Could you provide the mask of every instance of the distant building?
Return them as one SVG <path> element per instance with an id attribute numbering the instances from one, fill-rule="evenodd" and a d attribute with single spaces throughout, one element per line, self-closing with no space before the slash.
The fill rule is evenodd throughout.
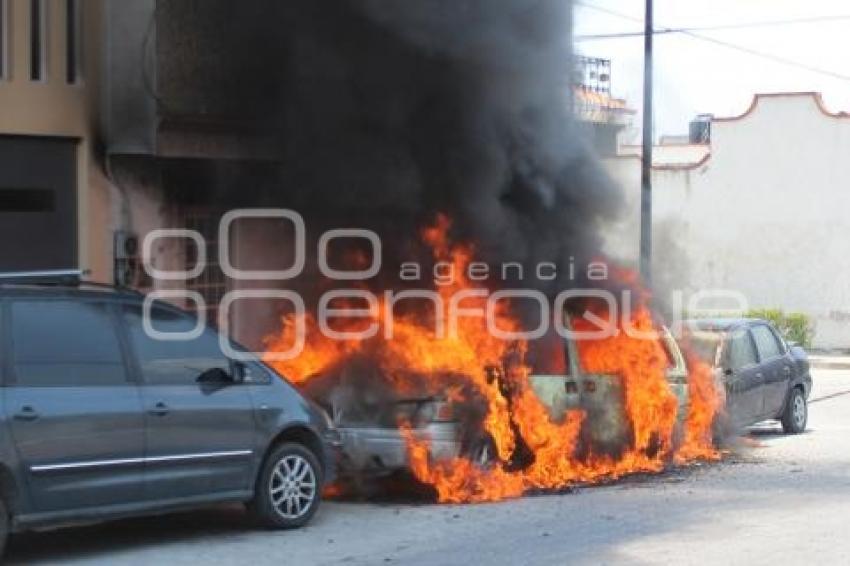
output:
<path id="1" fill-rule="evenodd" d="M 818 93 L 778 93 L 755 95 L 751 107 L 741 116 L 726 118 L 700 116 L 691 126 L 689 139 L 667 139 L 653 151 L 654 254 L 652 271 L 660 294 L 678 288 L 689 290 L 720 288 L 742 291 L 753 308 L 776 308 L 807 313 L 816 323 L 815 347 L 850 348 L 850 190 L 850 113 L 828 111 Z M 637 257 L 640 173 L 640 147 L 624 146 L 617 157 L 606 160 L 610 173 L 627 188 L 626 221 L 611 233 L 610 248 L 628 259 Z"/>
<path id="2" fill-rule="evenodd" d="M 597 153 L 602 156 L 608 157 L 616 155 L 621 131 L 630 126 L 635 111 L 629 108 L 624 99 L 613 97 L 611 93 L 611 60 L 582 56 L 576 56 L 574 64 L 573 97 L 574 114 Z"/>

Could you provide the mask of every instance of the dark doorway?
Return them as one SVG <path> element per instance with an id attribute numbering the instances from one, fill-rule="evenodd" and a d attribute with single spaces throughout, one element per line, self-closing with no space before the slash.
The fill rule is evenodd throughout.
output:
<path id="1" fill-rule="evenodd" d="M 18 136 L 0 136 L 0 271 L 8 271 L 76 268 L 78 264 L 77 245 L 77 199 L 76 186 L 77 170 L 76 159 L 77 141 L 70 139 Z"/>

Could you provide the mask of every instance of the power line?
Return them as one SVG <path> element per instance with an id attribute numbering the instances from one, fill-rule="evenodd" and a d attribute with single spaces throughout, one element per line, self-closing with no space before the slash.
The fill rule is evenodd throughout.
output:
<path id="1" fill-rule="evenodd" d="M 776 62 L 785 65 L 799 68 L 814 73 L 845 81 L 850 82 L 850 75 L 841 74 L 830 70 L 817 67 L 808 64 L 769 53 L 730 43 L 690 32 L 682 32 L 682 34 L 706 42 L 711 43 Z"/>
<path id="2" fill-rule="evenodd" d="M 850 75 L 846 75 L 773 54 L 717 39 L 694 32 L 687 28 L 676 29 L 672 28 L 663 28 L 659 31 L 670 33 L 676 33 L 706 42 L 721 46 L 788 66 L 794 67 L 833 78 L 850 82 Z M 641 19 L 592 4 L 580 1 L 578 5 L 621 18 L 642 23 Z"/>
<path id="3" fill-rule="evenodd" d="M 653 31 L 655 35 L 674 33 L 747 29 L 784 26 L 791 25 L 843 21 L 850 20 L 850 15 L 835 15 L 803 18 L 732 24 L 722 24 L 710 26 L 671 28 L 658 28 Z M 615 33 L 582 35 L 573 37 L 578 41 L 638 37 L 645 35 L 643 31 L 633 31 Z M 580 5 L 594 9 L 598 7 L 580 3 Z"/>

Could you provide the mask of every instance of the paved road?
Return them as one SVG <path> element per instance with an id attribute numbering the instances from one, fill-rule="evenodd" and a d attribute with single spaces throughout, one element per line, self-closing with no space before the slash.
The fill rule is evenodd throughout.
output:
<path id="1" fill-rule="evenodd" d="M 11 563 L 134 564 L 167 563 L 171 565 L 263 564 L 290 565 L 334 564 L 347 565 L 376 564 L 434 565 L 457 564 L 553 565 L 574 564 L 725 564 L 767 565 L 807 563 L 835 564 L 850 561 L 850 538 L 847 525 L 850 515 L 850 370 L 818 370 L 810 415 L 810 432 L 800 436 L 782 436 L 775 425 L 758 427 L 728 461 L 659 477 L 634 479 L 610 486 L 582 489 L 570 494 L 531 497 L 503 503 L 469 506 L 336 503 L 325 504 L 310 527 L 296 532 L 258 532 L 245 529 L 239 507 L 19 536 L 12 540 L 8 558 Z"/>

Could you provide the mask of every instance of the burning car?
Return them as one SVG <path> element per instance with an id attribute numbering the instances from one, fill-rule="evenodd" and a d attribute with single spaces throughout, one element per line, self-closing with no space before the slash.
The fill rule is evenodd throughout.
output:
<path id="1" fill-rule="evenodd" d="M 559 489 L 575 483 L 600 481 L 638 472 L 658 472 L 669 464 L 719 458 L 711 437 L 711 427 L 718 403 L 709 365 L 690 358 L 686 369 L 682 353 L 640 297 L 632 310 L 588 297 L 559 303 L 563 318 L 553 321 L 548 310 L 535 313 L 509 301 L 494 302 L 488 288 L 465 274 L 474 257 L 474 245 L 451 240 L 449 219 L 438 215 L 435 222 L 422 228 L 421 237 L 436 261 L 454 265 L 459 275 L 447 284 L 436 284 L 429 298 L 409 302 L 399 310 L 386 293 L 366 304 L 336 298 L 333 309 L 354 309 L 359 317 L 340 317 L 330 336 L 312 313 L 283 313 L 279 330 L 265 338 L 266 362 L 330 412 L 344 441 L 342 472 L 380 474 L 408 468 L 419 482 L 433 487 L 440 502 L 488 501 L 518 496 L 529 490 Z M 300 340 L 300 355 L 274 358 L 277 352 L 286 352 Z M 622 288 L 641 290 L 625 271 Z M 456 314 L 459 298 L 463 299 L 463 317 Z M 528 328 L 542 328 L 529 339 Z M 370 327 L 368 338 L 356 333 Z M 535 326 L 534 316 L 547 325 Z"/>
<path id="2" fill-rule="evenodd" d="M 409 467 L 408 447 L 411 440 L 427 444 L 430 459 L 436 461 L 462 457 L 484 470 L 498 464 L 511 468 L 522 467 L 529 458 L 528 450 L 520 442 L 508 459 L 502 459 L 492 436 L 483 431 L 481 423 L 486 407 L 469 400 L 471 396 L 443 392 L 422 396 L 390 399 L 379 393 L 369 393 L 368 379 L 362 379 L 363 365 L 355 364 L 338 370 L 333 387 L 321 394 L 320 380 L 311 380 L 311 388 L 331 414 L 343 440 L 344 461 L 341 470 L 350 474 L 383 475 Z M 630 426 L 626 418 L 623 383 L 619 375 L 594 372 L 583 367 L 579 353 L 580 341 L 552 333 L 530 343 L 527 355 L 531 370 L 528 381 L 534 394 L 546 409 L 552 422 L 564 422 L 568 411 L 579 411 L 587 416 L 582 433 L 582 449 L 611 454 L 620 452 L 627 445 Z M 667 383 L 677 402 L 677 435 L 687 412 L 688 396 L 688 373 L 684 358 L 675 340 L 665 327 L 657 336 L 665 357 Z M 517 392 L 509 377 L 510 367 L 489 366 L 486 370 L 488 379 L 495 384 L 510 406 Z"/>

